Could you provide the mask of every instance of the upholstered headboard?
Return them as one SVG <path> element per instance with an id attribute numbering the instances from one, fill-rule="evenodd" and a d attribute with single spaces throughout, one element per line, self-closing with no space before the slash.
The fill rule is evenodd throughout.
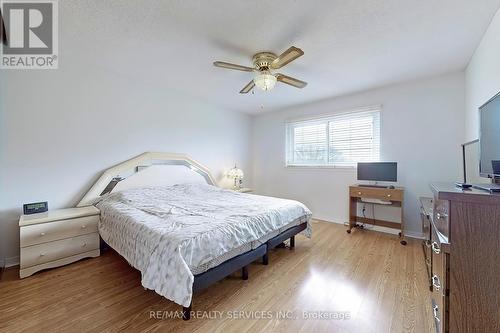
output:
<path id="1" fill-rule="evenodd" d="M 156 152 L 146 152 L 131 159 L 116 165 L 104 172 L 79 203 L 78 207 L 90 205 L 92 201 L 100 196 L 110 192 L 131 188 L 150 185 L 170 185 L 182 183 L 191 183 L 204 182 L 213 185 L 217 185 L 215 180 L 211 174 L 209 169 L 184 154 L 179 154 Z"/>

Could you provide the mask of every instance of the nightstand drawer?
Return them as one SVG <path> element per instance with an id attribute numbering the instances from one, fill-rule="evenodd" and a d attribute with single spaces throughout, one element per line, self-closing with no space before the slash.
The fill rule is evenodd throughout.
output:
<path id="1" fill-rule="evenodd" d="M 41 264 L 71 256 L 81 253 L 97 249 L 99 248 L 99 233 L 93 233 L 85 235 L 64 239 L 42 244 L 21 248 L 21 269 L 24 268 Z"/>
<path id="2" fill-rule="evenodd" d="M 93 216 L 89 216 L 72 219 L 44 223 L 25 226 L 20 228 L 20 246 L 24 247 L 62 239 L 97 232 L 99 218 L 98 214 Z"/>

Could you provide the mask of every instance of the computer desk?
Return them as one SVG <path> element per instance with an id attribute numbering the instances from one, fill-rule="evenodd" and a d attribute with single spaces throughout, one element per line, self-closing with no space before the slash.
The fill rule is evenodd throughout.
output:
<path id="1" fill-rule="evenodd" d="M 391 228 L 400 230 L 399 235 L 401 244 L 405 245 L 407 244 L 404 238 L 404 215 L 403 211 L 404 201 L 404 188 L 402 187 L 389 188 L 380 186 L 381 187 L 358 185 L 353 185 L 349 187 L 349 228 L 346 233 L 351 233 L 351 229 L 358 227 L 357 222 Z M 377 199 L 391 202 L 391 204 L 383 204 L 386 206 L 400 207 L 401 213 L 400 223 L 377 219 L 373 219 L 357 216 L 357 206 L 358 202 L 362 202 L 360 198 L 371 199 Z"/>

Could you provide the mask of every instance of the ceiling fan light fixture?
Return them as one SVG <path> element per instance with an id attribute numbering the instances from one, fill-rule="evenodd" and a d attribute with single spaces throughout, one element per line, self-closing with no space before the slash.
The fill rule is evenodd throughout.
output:
<path id="1" fill-rule="evenodd" d="M 276 77 L 273 75 L 268 71 L 264 71 L 256 75 L 253 81 L 258 88 L 264 91 L 268 91 L 273 89 L 277 81 Z"/>
<path id="2" fill-rule="evenodd" d="M 243 87 L 239 92 L 241 94 L 246 94 L 250 92 L 254 93 L 256 85 L 259 90 L 267 91 L 272 90 L 278 81 L 296 88 L 303 89 L 308 83 L 280 73 L 273 74 L 274 71 L 283 67 L 303 55 L 305 54 L 301 49 L 294 46 L 292 46 L 278 56 L 271 52 L 257 52 L 252 58 L 253 67 L 244 66 L 221 61 L 216 61 L 212 64 L 217 67 L 233 70 L 256 73 L 255 74 L 254 78 Z"/>

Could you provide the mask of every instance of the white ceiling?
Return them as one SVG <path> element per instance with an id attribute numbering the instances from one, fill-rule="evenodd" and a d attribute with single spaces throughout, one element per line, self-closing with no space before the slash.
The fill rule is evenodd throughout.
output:
<path id="1" fill-rule="evenodd" d="M 296 104 L 355 92 L 389 84 L 464 69 L 500 4 L 500 0 L 360 0 L 298 1 L 288 0 L 254 1 L 247 0 L 175 1 L 90 0 L 86 1 L 59 1 L 60 43 L 60 67 L 64 66 L 64 55 L 78 55 L 102 69 L 167 90 L 174 90 L 225 108 L 249 113 L 270 111 Z M 271 51 L 279 54 L 292 45 L 302 48 L 306 54 L 279 71 L 306 81 L 310 84 L 301 90 L 280 83 L 273 91 L 242 95 L 237 92 L 252 79 L 251 73 L 220 69 L 211 65 L 215 59 L 250 66 L 252 55 L 259 51 Z"/>

